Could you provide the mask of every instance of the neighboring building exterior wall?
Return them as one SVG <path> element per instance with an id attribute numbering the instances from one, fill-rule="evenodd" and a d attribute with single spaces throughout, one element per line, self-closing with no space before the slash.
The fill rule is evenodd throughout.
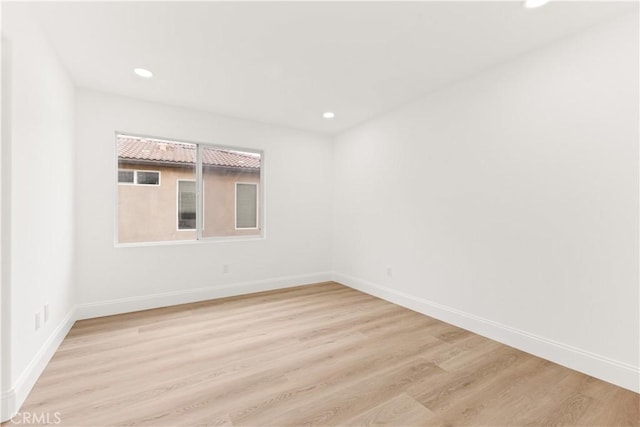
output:
<path id="1" fill-rule="evenodd" d="M 160 185 L 144 185 L 118 184 L 118 243 L 125 243 L 182 240 L 192 240 L 196 238 L 196 230 L 178 230 L 178 180 L 195 180 L 195 167 L 176 167 L 163 164 L 130 164 L 121 162 L 119 170 L 144 170 L 160 172 Z M 257 229 L 235 229 L 235 183 L 259 183 L 260 175 L 258 171 L 245 171 L 238 169 L 228 169 L 213 167 L 205 167 L 203 172 L 204 208 L 203 237 L 250 235 L 260 234 L 260 223 Z M 258 205 L 258 211 L 262 208 Z M 258 223 L 260 217 L 258 212 Z"/>

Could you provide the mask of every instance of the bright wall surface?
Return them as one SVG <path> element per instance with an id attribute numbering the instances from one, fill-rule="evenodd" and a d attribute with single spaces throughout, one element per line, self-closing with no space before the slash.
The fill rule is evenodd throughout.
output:
<path id="1" fill-rule="evenodd" d="M 639 352 L 638 195 L 639 98 L 638 93 L 638 11 L 591 28 L 447 88 L 340 135 L 334 143 L 333 260 L 337 280 L 448 314 L 469 326 L 477 325 L 527 339 L 534 350 L 539 337 L 550 347 L 628 371 L 627 386 L 636 388 Z M 566 362 L 581 370 L 575 360 Z"/>
<path id="2" fill-rule="evenodd" d="M 10 135 L 3 135 L 3 177 L 3 250 L 3 288 L 10 292 L 10 337 L 3 345 L 3 359 L 8 356 L 10 367 L 4 387 L 5 395 L 13 389 L 29 390 L 29 385 L 22 386 L 35 378 L 30 374 L 37 371 L 33 365 L 39 359 L 36 355 L 46 351 L 47 343 L 68 319 L 74 309 L 74 258 L 75 210 L 74 206 L 75 170 L 75 103 L 74 86 L 39 28 L 30 17 L 23 3 L 2 3 L 2 32 L 10 49 L 9 56 L 3 59 L 3 71 L 9 71 L 10 112 L 2 118 L 11 120 Z M 50 305 L 50 318 L 38 331 L 35 327 L 35 313 L 43 314 L 45 303 Z"/>
<path id="3" fill-rule="evenodd" d="M 225 118 L 211 114 L 146 102 L 79 89 L 77 99 L 78 113 L 77 120 L 78 162 L 76 188 L 78 198 L 77 209 L 77 276 L 80 304 L 99 308 L 80 315 L 94 315 L 226 295 L 215 290 L 236 286 L 246 291 L 329 279 L 330 265 L 331 213 L 330 205 L 332 145 L 327 137 L 248 121 Z M 114 246 L 116 191 L 115 135 L 116 131 L 185 141 L 210 143 L 264 151 L 263 175 L 265 194 L 265 239 L 119 247 Z"/>

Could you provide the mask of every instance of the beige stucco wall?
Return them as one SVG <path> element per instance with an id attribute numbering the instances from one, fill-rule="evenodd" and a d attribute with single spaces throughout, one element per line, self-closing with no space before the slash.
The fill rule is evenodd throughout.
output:
<path id="1" fill-rule="evenodd" d="M 120 169 L 160 171 L 160 186 L 122 184 L 118 184 L 118 242 L 123 243 L 180 240 L 193 240 L 197 236 L 194 230 L 178 230 L 177 209 L 177 181 L 184 179 L 195 180 L 195 168 L 169 167 L 161 165 L 147 165 L 121 164 Z M 235 182 L 259 183 L 259 173 L 215 168 L 205 168 L 203 173 L 204 205 L 204 220 L 203 237 L 247 235 L 259 235 L 261 230 L 235 230 Z"/>
<path id="2" fill-rule="evenodd" d="M 204 208 L 203 237 L 208 237 L 246 235 L 255 235 L 260 234 L 260 230 L 236 230 L 235 225 L 235 183 L 258 183 L 260 178 L 258 173 L 239 172 L 232 170 L 224 170 L 217 168 L 205 168 L 203 176 Z M 260 218 L 259 212 L 260 207 L 258 204 L 258 222 Z"/>

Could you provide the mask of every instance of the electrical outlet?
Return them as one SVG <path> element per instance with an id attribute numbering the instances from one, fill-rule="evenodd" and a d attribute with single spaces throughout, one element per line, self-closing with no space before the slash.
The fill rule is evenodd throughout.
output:
<path id="1" fill-rule="evenodd" d="M 35 315 L 35 329 L 36 331 L 40 329 L 41 325 L 41 314 L 40 312 L 36 312 Z"/>
<path id="2" fill-rule="evenodd" d="M 44 305 L 44 311 L 43 309 L 44 315 L 44 323 L 47 323 L 50 317 L 50 312 L 49 303 L 48 303 Z"/>
<path id="3" fill-rule="evenodd" d="M 229 273 L 229 266 L 228 264 L 224 264 L 222 269 L 222 273 L 225 274 Z"/>

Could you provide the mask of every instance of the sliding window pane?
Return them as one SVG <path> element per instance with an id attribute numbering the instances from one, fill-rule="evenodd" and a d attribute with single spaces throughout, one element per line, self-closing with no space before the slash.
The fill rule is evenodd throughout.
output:
<path id="1" fill-rule="evenodd" d="M 249 236 L 260 235 L 261 231 L 258 191 L 261 177 L 261 157 L 260 153 L 232 150 L 202 146 L 203 212 L 203 226 L 202 237 Z"/>
<path id="2" fill-rule="evenodd" d="M 118 243 L 171 241 L 196 239 L 195 224 L 196 210 L 195 206 L 196 154 L 196 145 L 187 143 L 122 135 L 117 135 L 118 166 Z"/>

